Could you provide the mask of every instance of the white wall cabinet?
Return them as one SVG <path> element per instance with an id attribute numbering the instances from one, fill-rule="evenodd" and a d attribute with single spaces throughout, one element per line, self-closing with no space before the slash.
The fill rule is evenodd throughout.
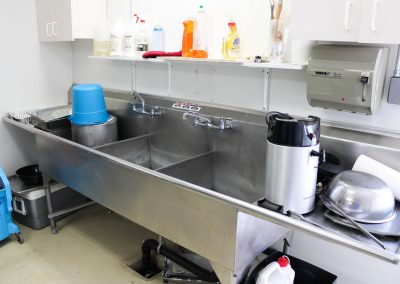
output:
<path id="1" fill-rule="evenodd" d="M 121 18 L 126 21 L 127 21 L 133 18 L 133 13 L 134 13 L 131 9 L 131 0 L 107 0 L 107 18 L 111 28 L 119 18 Z"/>
<path id="2" fill-rule="evenodd" d="M 75 0 L 36 0 L 38 32 L 39 40 L 42 41 L 71 41 L 80 38 L 93 38 L 93 29 L 97 22 L 107 19 L 107 0 L 87 0 L 83 1 Z"/>
<path id="3" fill-rule="evenodd" d="M 290 33 L 291 37 L 296 39 L 315 40 L 338 41 L 357 41 L 359 20 L 360 16 L 360 0 L 295 0 L 291 2 L 291 8 Z"/>
<path id="4" fill-rule="evenodd" d="M 358 42 L 373 43 L 391 43 L 396 44 L 400 43 L 400 32 L 397 23 L 400 10 L 400 0 L 362 0 L 363 4 L 363 10 L 360 25 L 361 25 Z"/>
<path id="5" fill-rule="evenodd" d="M 310 40 L 333 41 L 355 42 L 388 44 L 393 43 L 400 43 L 400 35 L 394 22 L 400 9 L 400 0 L 296 0 L 291 2 L 291 28 L 290 37 L 294 39 Z"/>

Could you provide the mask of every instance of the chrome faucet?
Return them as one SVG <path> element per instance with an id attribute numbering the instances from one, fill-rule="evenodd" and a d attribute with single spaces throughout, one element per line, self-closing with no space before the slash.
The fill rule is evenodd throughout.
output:
<path id="1" fill-rule="evenodd" d="M 138 93 L 136 91 L 132 91 L 132 95 L 138 99 L 139 99 L 140 102 L 143 110 L 145 107 L 145 101 L 143 97 Z"/>
<path id="2" fill-rule="evenodd" d="M 183 115 L 183 119 L 186 120 L 190 117 L 193 118 L 193 125 L 195 126 L 199 126 L 209 128 L 218 129 L 223 131 L 226 130 L 231 130 L 232 128 L 232 119 L 230 118 L 226 118 L 222 117 L 221 116 L 219 125 L 214 125 L 210 119 L 206 117 L 200 115 L 194 112 L 185 112 Z"/>
<path id="3" fill-rule="evenodd" d="M 159 106 L 148 105 L 148 103 L 146 106 L 145 100 L 138 92 L 134 91 L 131 92 L 132 96 L 137 99 L 134 101 L 132 103 L 132 110 L 138 113 L 154 116 L 157 116 L 162 114 L 162 112 Z M 141 102 L 138 103 L 135 103 L 136 100 L 137 100 Z"/>

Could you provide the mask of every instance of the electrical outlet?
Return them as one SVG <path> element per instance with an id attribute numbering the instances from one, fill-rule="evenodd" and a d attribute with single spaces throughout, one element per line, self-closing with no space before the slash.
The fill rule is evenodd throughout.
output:
<path id="1" fill-rule="evenodd" d="M 389 92 L 388 99 L 388 103 L 400 105 L 400 77 L 392 77 L 390 81 Z"/>

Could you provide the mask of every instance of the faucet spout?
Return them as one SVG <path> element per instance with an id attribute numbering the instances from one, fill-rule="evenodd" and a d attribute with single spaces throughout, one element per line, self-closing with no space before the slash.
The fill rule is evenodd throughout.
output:
<path id="1" fill-rule="evenodd" d="M 137 113 L 149 115 L 153 117 L 154 116 L 158 116 L 162 114 L 162 109 L 158 106 L 150 105 L 145 103 L 145 99 L 138 92 L 134 91 L 131 92 L 135 100 L 131 103 L 132 105 L 132 110 Z M 137 104 L 136 101 L 140 101 Z"/>
<path id="2" fill-rule="evenodd" d="M 211 120 L 211 119 L 200 115 L 194 112 L 185 112 L 182 118 L 186 121 L 189 117 L 193 118 L 193 125 L 195 126 L 199 126 L 209 128 L 218 129 L 222 131 L 227 130 L 231 130 L 232 128 L 232 119 L 228 118 L 225 118 L 221 117 L 218 125 L 214 125 Z"/>
<path id="3" fill-rule="evenodd" d="M 143 97 L 137 92 L 135 91 L 133 91 L 131 92 L 134 97 L 135 98 L 139 100 L 141 104 L 143 111 L 145 107 L 145 101 Z"/>

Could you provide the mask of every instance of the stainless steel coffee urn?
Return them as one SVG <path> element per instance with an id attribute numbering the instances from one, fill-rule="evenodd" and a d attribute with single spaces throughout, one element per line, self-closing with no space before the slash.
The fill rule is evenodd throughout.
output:
<path id="1" fill-rule="evenodd" d="M 266 155 L 266 179 L 265 196 L 266 202 L 276 206 L 285 214 L 289 211 L 294 211 L 297 213 L 303 214 L 311 212 L 314 208 L 318 167 L 320 160 L 324 160 L 324 151 L 320 151 L 320 119 L 314 116 L 310 116 L 306 118 L 294 117 L 287 114 L 276 112 L 269 112 L 266 117 L 268 128 L 268 133 Z"/>

